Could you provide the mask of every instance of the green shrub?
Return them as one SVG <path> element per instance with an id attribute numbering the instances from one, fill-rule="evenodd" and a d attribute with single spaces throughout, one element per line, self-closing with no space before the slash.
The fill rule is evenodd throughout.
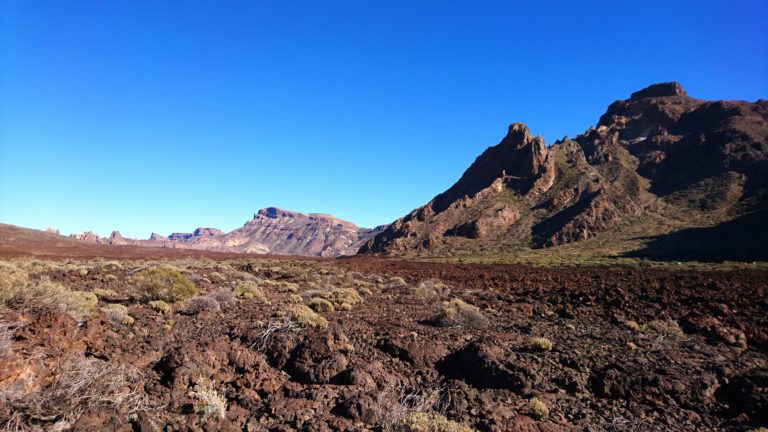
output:
<path id="1" fill-rule="evenodd" d="M 432 319 L 433 324 L 442 327 L 482 328 L 488 325 L 489 321 L 476 306 L 468 304 L 457 297 L 449 301 L 443 302 L 437 313 Z"/>
<path id="2" fill-rule="evenodd" d="M 246 299 L 255 299 L 262 303 L 269 303 L 262 289 L 256 282 L 249 280 L 245 280 L 236 283 L 234 287 L 234 292 L 236 297 Z"/>
<path id="3" fill-rule="evenodd" d="M 140 289 L 145 300 L 160 300 L 171 303 L 179 302 L 187 300 L 195 296 L 198 291 L 194 284 L 180 272 L 176 270 L 164 267 L 159 267 L 146 270 L 136 275 L 135 279 Z"/>

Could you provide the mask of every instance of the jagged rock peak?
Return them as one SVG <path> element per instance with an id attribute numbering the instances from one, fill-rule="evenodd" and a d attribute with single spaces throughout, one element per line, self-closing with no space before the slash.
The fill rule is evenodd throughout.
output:
<path id="1" fill-rule="evenodd" d="M 680 96 L 687 97 L 687 93 L 679 83 L 675 82 L 668 82 L 662 83 L 653 84 L 641 90 L 632 93 L 630 99 L 633 100 L 637 100 L 647 98 Z"/>

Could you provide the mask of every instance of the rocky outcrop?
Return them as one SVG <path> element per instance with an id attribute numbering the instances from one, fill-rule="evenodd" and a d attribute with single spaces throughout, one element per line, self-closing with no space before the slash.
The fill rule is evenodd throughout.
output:
<path id="1" fill-rule="evenodd" d="M 653 85 L 632 94 L 630 99 L 613 102 L 596 126 L 572 139 L 564 138 L 548 148 L 541 137 L 533 137 L 524 124 L 513 123 L 502 141 L 481 154 L 454 185 L 428 203 L 396 221 L 361 247 L 359 253 L 440 255 L 462 253 L 493 253 L 525 248 L 544 248 L 592 239 L 617 228 L 629 217 L 642 221 L 651 217 L 674 218 L 678 227 L 693 226 L 703 220 L 719 223 L 768 206 L 765 196 L 768 189 L 768 104 L 765 100 L 753 103 L 733 101 L 708 102 L 690 97 L 677 82 Z"/>
<path id="2" fill-rule="evenodd" d="M 194 249 L 227 252 L 239 252 L 265 254 L 317 256 L 353 255 L 365 241 L 382 231 L 384 226 L 371 229 L 358 227 L 354 224 L 329 215 L 314 213 L 307 214 L 270 207 L 260 210 L 242 227 L 227 233 L 219 229 L 204 227 L 198 228 L 191 233 L 173 233 L 166 237 L 154 232 L 147 241 L 125 238 L 116 230 L 109 237 L 103 238 L 90 231 L 80 234 L 71 234 L 70 238 L 99 244 Z"/>

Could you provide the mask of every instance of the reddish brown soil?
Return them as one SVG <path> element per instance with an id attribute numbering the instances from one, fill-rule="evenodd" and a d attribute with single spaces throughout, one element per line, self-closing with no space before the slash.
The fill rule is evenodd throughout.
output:
<path id="1" fill-rule="evenodd" d="M 268 279 L 297 283 L 302 294 L 311 282 L 347 287 L 357 279 L 375 284 L 353 310 L 324 313 L 330 324 L 328 329 L 278 333 L 259 351 L 265 323 L 276 320 L 275 312 L 287 309 L 289 292 L 265 287 L 271 306 L 242 300 L 215 313 L 187 314 L 176 308 L 170 329 L 164 329 L 169 319 L 138 302 L 128 279 L 135 263 L 125 262 L 122 270 L 95 269 L 85 276 L 61 270 L 46 271 L 49 278 L 87 292 L 98 287 L 116 290 L 136 322 L 130 327 L 114 325 L 101 313 L 79 326 L 65 314 L 6 314 L 5 320 L 23 322 L 14 337 L 15 350 L 23 356 L 44 348 L 48 354 L 41 370 L 52 370 L 55 360 L 69 353 L 133 365 L 142 373 L 141 387 L 149 402 L 132 425 L 126 421 L 127 412 L 94 408 L 81 415 L 73 430 L 135 430 L 284 431 L 377 430 L 385 413 L 394 411 L 398 396 L 437 389 L 441 396 L 440 410 L 448 417 L 482 431 L 521 431 L 750 430 L 768 423 L 768 273 L 761 271 L 675 271 L 622 268 L 539 268 L 492 265 L 452 265 L 366 259 L 279 262 L 252 258 L 219 263 Z M 480 307 L 491 322 L 486 328 L 438 328 L 429 322 L 441 300 L 458 298 Z M 199 377 L 213 381 L 227 400 L 226 418 L 201 425 L 190 391 Z M 429 301 L 412 290 L 420 281 L 438 277 L 452 288 Z M 213 269 L 188 269 L 203 294 L 224 285 L 214 281 Z M 679 323 L 682 331 L 628 329 L 629 320 L 645 325 L 671 320 Z M 549 406 L 549 415 L 535 417 L 527 405 L 534 396 Z M 294 278 L 270 268 L 277 265 L 303 267 L 310 272 Z M 532 348 L 530 338 L 542 336 L 554 343 L 551 352 Z M 13 408 L 0 409 L 0 422 L 13 415 Z M 0 382 L 14 371 L 0 369 Z M 405 278 L 406 286 L 393 282 L 394 275 Z M 142 255 L 153 258 L 155 252 L 141 249 Z M 107 272 L 118 278 L 105 283 Z M 316 268 L 328 268 L 330 273 L 316 273 Z M 44 420 L 27 419 L 47 426 Z"/>

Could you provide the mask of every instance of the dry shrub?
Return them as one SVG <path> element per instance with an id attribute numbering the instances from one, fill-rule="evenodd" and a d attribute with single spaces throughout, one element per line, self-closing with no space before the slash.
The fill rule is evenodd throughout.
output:
<path id="1" fill-rule="evenodd" d="M 441 327 L 483 328 L 489 325 L 489 321 L 476 306 L 466 303 L 460 299 L 456 298 L 442 303 L 437 313 L 431 320 L 434 325 Z"/>
<path id="2" fill-rule="evenodd" d="M 220 306 L 218 302 L 214 299 L 205 295 L 200 297 L 195 297 L 187 301 L 186 306 L 186 312 L 190 314 L 197 314 L 205 312 L 215 313 L 220 311 Z"/>
<path id="3" fill-rule="evenodd" d="M 28 276 L 26 271 L 11 263 L 0 261 L 0 304 L 6 304 L 6 298 L 12 293 L 27 286 L 29 282 Z"/>
<path id="4" fill-rule="evenodd" d="M 105 311 L 104 312 L 106 317 L 109 322 L 115 325 L 124 325 L 129 326 L 133 325 L 135 319 L 128 314 L 128 309 L 126 306 L 119 304 L 110 304 L 101 310 Z"/>
<path id="5" fill-rule="evenodd" d="M 303 302 L 303 298 L 300 295 L 296 294 L 290 294 L 288 297 L 288 302 L 296 304 L 297 303 L 301 303 Z"/>
<path id="6" fill-rule="evenodd" d="M 13 324 L 5 322 L 0 322 L 0 362 L 7 360 L 13 356 L 13 337 L 15 330 L 21 325 L 17 324 Z"/>
<path id="7" fill-rule="evenodd" d="M 376 418 L 377 426 L 383 431 L 406 432 L 462 432 L 471 430 L 457 423 L 449 421 L 442 415 L 445 405 L 445 401 L 442 396 L 444 393 L 443 389 L 438 389 L 409 391 L 402 387 L 388 386 L 378 393 L 376 402 L 373 407 L 373 411 Z"/>
<path id="8" fill-rule="evenodd" d="M 231 289 L 221 288 L 207 295 L 217 301 L 221 306 L 228 306 L 233 304 L 237 301 L 233 292 Z"/>
<path id="9" fill-rule="evenodd" d="M 234 289 L 235 296 L 239 298 L 250 299 L 255 299 L 262 303 L 268 303 L 267 299 L 262 288 L 255 282 L 251 280 L 246 280 L 244 281 L 240 281 L 235 284 Z"/>
<path id="10" fill-rule="evenodd" d="M 180 302 L 191 298 L 197 295 L 198 290 L 192 282 L 177 270 L 165 266 L 148 269 L 143 271 L 134 276 L 134 280 L 136 281 L 144 299 L 148 301 L 155 300 L 162 300 L 169 303 Z"/>
<path id="11" fill-rule="evenodd" d="M 208 420 L 217 419 L 224 419 L 226 415 L 226 410 L 227 402 L 225 397 L 218 394 L 213 383 L 201 379 L 195 386 L 190 394 L 194 401 L 195 410 L 200 417 L 201 424 L 205 424 Z"/>
<path id="12" fill-rule="evenodd" d="M 273 319 L 268 321 L 263 327 L 264 329 L 261 333 L 260 337 L 253 342 L 250 347 L 261 353 L 265 352 L 272 338 L 282 333 L 289 333 L 296 334 L 300 332 L 301 328 L 297 323 L 286 317 L 279 319 Z"/>
<path id="13" fill-rule="evenodd" d="M 429 304 L 435 303 L 440 300 L 441 296 L 447 296 L 450 292 L 450 287 L 436 279 L 429 279 L 419 283 L 418 285 L 410 289 L 411 294 L 413 295 L 423 302 Z"/>
<path id="14" fill-rule="evenodd" d="M 330 312 L 334 312 L 334 305 L 329 301 L 323 298 L 319 297 L 314 297 L 309 301 L 308 306 L 317 312 L 321 313 Z"/>
<path id="15" fill-rule="evenodd" d="M 80 322 L 95 312 L 98 300 L 95 294 L 87 292 L 73 291 L 59 283 L 54 283 L 47 279 L 30 283 L 23 277 L 19 277 L 18 273 L 11 273 L 9 279 L 4 279 L 0 276 L 3 285 L 0 291 L 0 306 L 11 309 L 24 312 L 45 312 L 62 311 L 67 313 Z"/>
<path id="16" fill-rule="evenodd" d="M 33 392 L 20 394 L 9 402 L 13 408 L 26 414 L 30 419 L 46 421 L 58 420 L 71 424 L 87 409 L 95 407 L 108 407 L 132 414 L 142 409 L 146 402 L 146 396 L 139 386 L 142 381 L 141 373 L 135 368 L 125 364 L 100 360 L 92 357 L 85 357 L 80 354 L 72 354 L 61 362 L 54 374 L 55 380 Z"/>
<path id="17" fill-rule="evenodd" d="M 303 327 L 327 328 L 328 324 L 328 321 L 308 307 L 302 304 L 295 304 L 288 310 L 288 314 L 291 319 Z"/>
<path id="18" fill-rule="evenodd" d="M 457 422 L 449 420 L 445 417 L 439 414 L 419 412 L 411 412 L 402 421 L 394 426 L 392 430 L 396 432 L 471 432 L 474 430 Z"/>

